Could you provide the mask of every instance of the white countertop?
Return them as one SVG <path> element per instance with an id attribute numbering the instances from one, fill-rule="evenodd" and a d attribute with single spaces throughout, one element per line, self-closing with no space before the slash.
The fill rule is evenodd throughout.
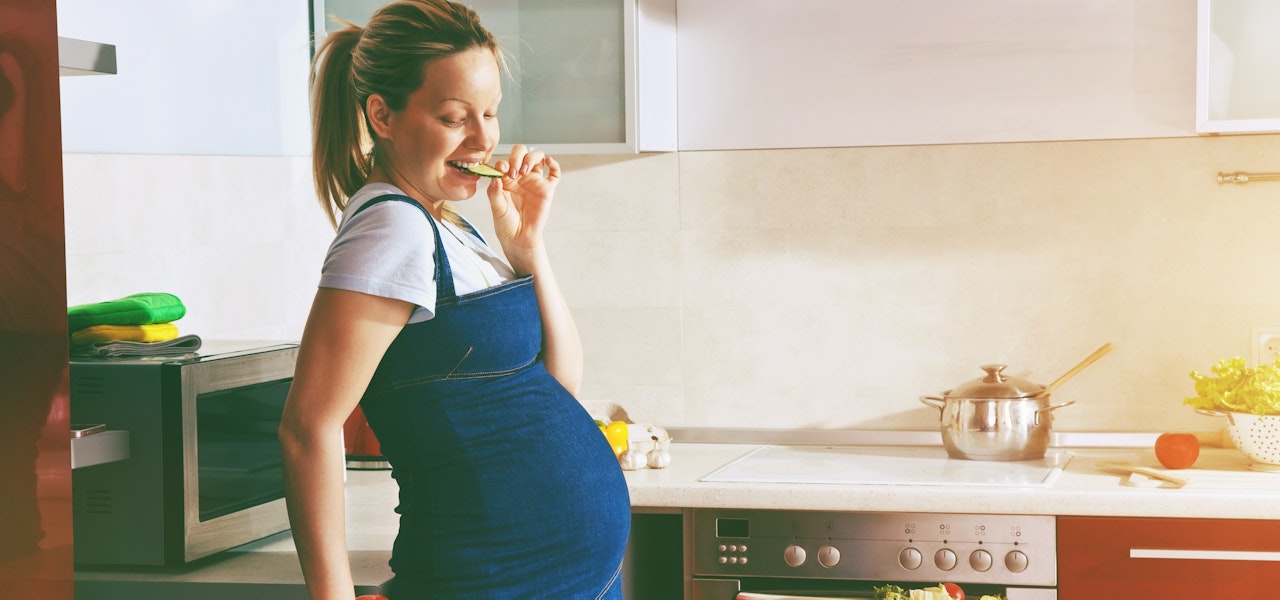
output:
<path id="1" fill-rule="evenodd" d="M 699 479 L 756 448 L 757 444 L 673 443 L 671 467 L 659 470 L 644 470 L 625 473 L 636 512 L 678 512 L 684 508 L 798 509 L 803 510 L 969 513 L 1263 519 L 1280 519 L 1280 474 L 1248 471 L 1249 459 L 1235 449 L 1204 448 L 1194 468 L 1173 472 L 1192 481 L 1185 488 L 1155 487 L 1155 480 L 1138 479 L 1138 485 L 1126 485 L 1127 476 L 1098 470 L 1093 464 L 1100 460 L 1127 460 L 1158 467 L 1150 450 L 1138 448 L 1101 448 L 1069 449 L 1075 455 L 1050 486 L 994 487 L 906 485 L 792 484 L 705 482 Z M 176 572 L 76 571 L 79 583 L 137 581 L 180 583 L 231 583 L 299 586 L 303 583 L 291 536 L 287 531 L 228 551 Z M 368 591 L 392 576 L 387 564 L 398 520 L 394 510 L 398 490 L 388 471 L 349 471 L 347 492 L 349 545 L 356 585 Z"/>
<path id="2" fill-rule="evenodd" d="M 1194 468 L 1170 472 L 1192 482 L 1179 489 L 1144 478 L 1133 478 L 1138 485 L 1127 485 L 1128 476 L 1098 470 L 1093 464 L 1102 460 L 1132 461 L 1159 468 L 1150 450 L 1131 448 L 1070 449 L 1074 456 L 1051 486 L 1042 487 L 977 487 L 955 486 L 788 484 L 705 482 L 698 479 L 757 447 L 753 445 L 709 444 L 672 444 L 672 466 L 662 470 L 645 470 L 627 473 L 633 506 L 640 510 L 676 510 L 680 508 L 715 507 L 851 511 L 924 512 L 1263 519 L 1280 519 L 1280 503 L 1273 501 L 1280 492 L 1280 474 L 1248 471 L 1249 459 L 1236 449 L 1204 448 Z"/>

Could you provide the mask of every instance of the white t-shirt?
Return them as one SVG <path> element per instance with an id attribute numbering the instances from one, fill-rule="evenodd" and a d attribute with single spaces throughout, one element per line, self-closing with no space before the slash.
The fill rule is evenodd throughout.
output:
<path id="1" fill-rule="evenodd" d="M 407 323 L 426 321 L 434 316 L 437 294 L 434 272 L 435 237 L 431 226 L 422 210 L 403 201 L 384 201 L 355 214 L 362 205 L 376 197 L 404 193 L 392 184 L 374 183 L 365 186 L 350 198 L 322 267 L 319 287 L 342 289 L 408 301 L 417 306 Z M 437 221 L 446 255 L 452 272 L 456 295 L 462 295 L 488 288 L 515 279 L 515 274 L 502 258 L 470 232 L 451 223 Z"/>

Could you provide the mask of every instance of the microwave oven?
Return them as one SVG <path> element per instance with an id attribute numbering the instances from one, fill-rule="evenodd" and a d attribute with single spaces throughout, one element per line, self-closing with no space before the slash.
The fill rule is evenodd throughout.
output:
<path id="1" fill-rule="evenodd" d="M 296 363 L 297 343 L 206 341 L 198 352 L 183 357 L 119 359 L 72 357 L 69 369 L 71 422 L 106 425 L 106 429 L 129 431 L 129 456 L 122 460 L 72 470 L 74 557 L 78 565 L 176 566 L 289 529 L 284 497 L 283 469 L 277 431 Z"/>

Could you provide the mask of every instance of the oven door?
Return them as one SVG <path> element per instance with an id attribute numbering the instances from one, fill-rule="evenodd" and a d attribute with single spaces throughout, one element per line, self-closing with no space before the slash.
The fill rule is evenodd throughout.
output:
<path id="1" fill-rule="evenodd" d="M 854 582 L 846 582 L 842 585 L 832 581 L 825 589 L 796 589 L 784 581 L 746 581 L 747 589 L 743 589 L 744 581 L 736 579 L 693 578 L 691 590 L 691 600 L 811 600 L 815 599 L 834 600 L 874 600 L 875 596 L 872 588 L 859 586 Z"/>
<path id="2" fill-rule="evenodd" d="M 883 584 L 861 581 L 817 580 L 805 580 L 781 578 L 724 578 L 694 577 L 691 581 L 691 600 L 876 600 L 875 587 Z M 967 597 L 975 599 L 985 594 L 999 595 L 1009 600 L 1058 600 L 1057 590 L 1050 588 L 1032 588 L 963 584 Z M 916 589 L 936 585 L 936 583 L 898 583 L 902 588 Z"/>

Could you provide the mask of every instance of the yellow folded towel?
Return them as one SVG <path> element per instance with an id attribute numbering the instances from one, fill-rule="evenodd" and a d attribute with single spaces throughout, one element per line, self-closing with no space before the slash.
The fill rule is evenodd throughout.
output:
<path id="1" fill-rule="evenodd" d="M 171 340 L 179 336 L 179 329 L 171 323 L 161 323 L 130 326 L 104 325 L 91 326 L 73 333 L 71 337 L 72 345 L 85 345 L 97 342 L 120 341 L 147 342 L 161 342 Z"/>

